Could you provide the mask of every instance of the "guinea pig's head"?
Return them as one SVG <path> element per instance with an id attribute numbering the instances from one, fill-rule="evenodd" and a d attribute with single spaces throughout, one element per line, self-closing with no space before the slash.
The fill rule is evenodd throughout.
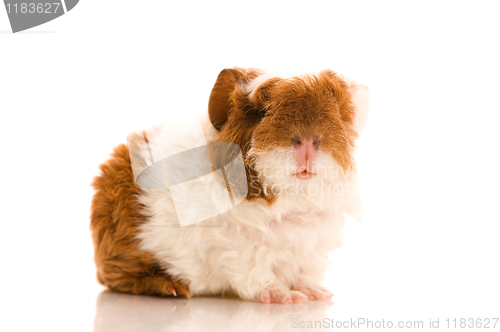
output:
<path id="1" fill-rule="evenodd" d="M 272 202 L 279 196 L 322 194 L 338 190 L 343 181 L 355 168 L 353 153 L 355 142 L 366 120 L 368 107 L 367 102 L 368 87 L 347 81 L 333 71 L 325 70 L 318 73 L 289 77 L 274 76 L 258 69 L 223 69 L 219 75 L 211 93 L 209 103 L 209 116 L 212 123 L 219 133 L 215 141 L 236 143 L 241 149 L 247 171 L 248 199 L 260 197 Z"/>

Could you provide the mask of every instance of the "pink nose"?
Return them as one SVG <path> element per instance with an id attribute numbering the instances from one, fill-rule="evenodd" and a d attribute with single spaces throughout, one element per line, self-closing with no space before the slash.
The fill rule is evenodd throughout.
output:
<path id="1" fill-rule="evenodd" d="M 310 171 L 312 170 L 312 164 L 316 156 L 317 151 L 321 142 L 320 137 L 310 136 L 296 136 L 291 139 L 291 142 L 296 152 L 296 157 L 300 168 Z"/>

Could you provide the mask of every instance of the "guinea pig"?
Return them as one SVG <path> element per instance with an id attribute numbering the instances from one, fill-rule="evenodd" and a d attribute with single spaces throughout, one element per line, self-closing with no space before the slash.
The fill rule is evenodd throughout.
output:
<path id="1" fill-rule="evenodd" d="M 94 245 L 98 281 L 113 291 L 166 296 L 190 296 L 217 294 L 233 294 L 244 300 L 266 303 L 300 303 L 310 300 L 328 300 L 334 295 L 321 285 L 329 264 L 328 253 L 341 246 L 345 212 L 359 220 L 362 214 L 354 155 L 355 143 L 366 122 L 368 109 L 368 88 L 349 80 L 330 70 L 292 76 L 275 75 L 259 69 L 232 68 L 221 71 L 211 92 L 203 130 L 208 143 L 229 142 L 239 146 L 246 177 L 245 194 L 241 202 L 225 212 L 187 227 L 180 227 L 171 189 L 144 189 L 137 185 L 131 161 L 131 147 L 147 154 L 149 144 L 159 150 L 172 148 L 166 145 L 161 127 L 129 135 L 129 145 L 118 145 L 109 160 L 100 166 L 100 175 L 93 180 L 95 190 L 91 210 L 91 228 Z M 194 188 L 184 200 L 201 207 L 217 203 L 217 196 Z M 192 146 L 193 134 L 189 130 L 181 133 L 180 145 Z M 207 180 L 208 187 L 227 186 L 218 177 Z"/>

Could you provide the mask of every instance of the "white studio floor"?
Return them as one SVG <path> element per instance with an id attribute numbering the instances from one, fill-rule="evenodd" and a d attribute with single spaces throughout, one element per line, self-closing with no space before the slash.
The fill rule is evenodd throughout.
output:
<path id="1" fill-rule="evenodd" d="M 136 296 L 112 293 L 105 291 L 98 295 L 96 303 L 96 313 L 94 321 L 94 331 L 99 332 L 118 331 L 137 332 L 142 331 L 252 331 L 286 331 L 297 330 L 292 322 L 307 321 L 323 320 L 335 311 L 335 305 L 330 301 L 311 302 L 298 305 L 259 304 L 232 299 L 212 298 L 175 299 L 144 296 Z"/>

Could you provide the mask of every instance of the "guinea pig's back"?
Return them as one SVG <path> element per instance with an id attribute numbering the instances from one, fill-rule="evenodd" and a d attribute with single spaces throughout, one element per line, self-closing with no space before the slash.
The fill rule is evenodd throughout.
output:
<path id="1" fill-rule="evenodd" d="M 139 226 L 147 221 L 148 217 L 143 214 L 141 205 L 138 200 L 143 193 L 141 189 L 135 183 L 130 160 L 129 151 L 126 145 L 122 144 L 116 147 L 109 160 L 100 166 L 101 174 L 95 178 L 92 184 L 95 190 L 91 206 L 91 228 L 95 253 L 94 259 L 97 267 L 97 278 L 100 283 L 115 291 L 139 294 L 175 295 L 177 293 L 189 296 L 189 288 L 181 283 L 173 281 L 160 267 L 151 254 L 138 249 L 138 241 L 136 237 Z"/>

